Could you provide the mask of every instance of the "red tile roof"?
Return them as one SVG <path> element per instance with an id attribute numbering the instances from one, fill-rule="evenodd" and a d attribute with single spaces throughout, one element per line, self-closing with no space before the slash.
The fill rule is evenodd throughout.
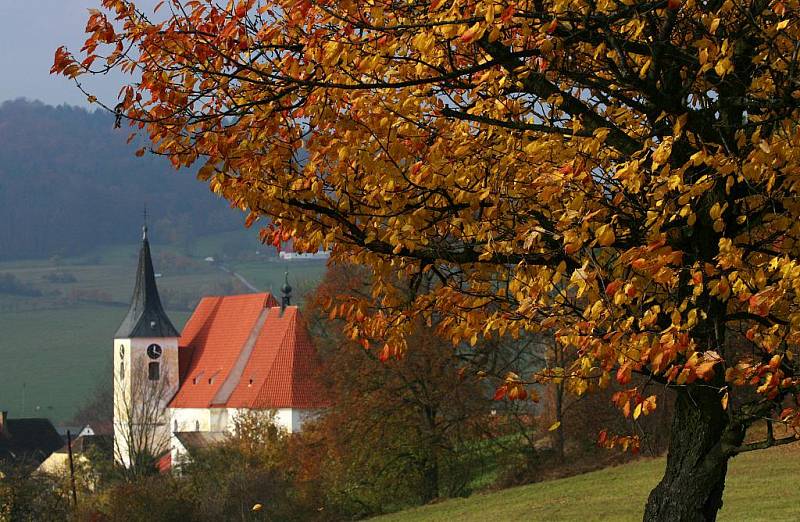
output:
<path id="1" fill-rule="evenodd" d="M 284 408 L 316 409 L 326 405 L 315 377 L 318 365 L 317 356 L 296 306 L 289 306 L 283 312 L 269 293 L 203 298 L 187 323 L 180 341 L 179 360 L 181 380 L 179 389 L 169 406 L 175 408 L 199 408 L 220 407 L 261 409 Z"/>

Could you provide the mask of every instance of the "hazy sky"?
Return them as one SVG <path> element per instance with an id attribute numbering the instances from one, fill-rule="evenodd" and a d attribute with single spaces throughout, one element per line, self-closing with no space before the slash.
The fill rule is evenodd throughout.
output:
<path id="1" fill-rule="evenodd" d="M 40 100 L 53 105 L 64 103 L 87 106 L 85 98 L 70 80 L 50 75 L 49 70 L 52 65 L 55 49 L 64 44 L 77 55 L 85 39 L 84 32 L 89 8 L 98 8 L 102 0 L 0 0 L 0 102 L 21 97 Z M 116 100 L 117 93 L 125 78 L 121 76 L 84 80 L 83 83 L 104 100 Z M 151 10 L 157 0 L 143 0 L 141 4 Z"/>

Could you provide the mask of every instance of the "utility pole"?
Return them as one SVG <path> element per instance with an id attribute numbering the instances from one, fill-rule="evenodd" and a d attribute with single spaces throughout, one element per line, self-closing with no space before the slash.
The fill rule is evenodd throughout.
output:
<path id="1" fill-rule="evenodd" d="M 77 497 L 75 481 L 74 463 L 73 459 L 72 444 L 71 434 L 70 430 L 67 430 L 68 448 L 68 454 L 70 474 L 73 503 L 74 508 L 77 509 Z"/>

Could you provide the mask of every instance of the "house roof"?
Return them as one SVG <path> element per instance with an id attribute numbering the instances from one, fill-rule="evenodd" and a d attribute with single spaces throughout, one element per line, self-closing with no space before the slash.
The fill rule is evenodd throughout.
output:
<path id="1" fill-rule="evenodd" d="M 6 419 L 3 430 L 0 434 L 0 461 L 33 462 L 40 463 L 63 445 L 63 440 L 49 420 L 42 418 L 25 418 L 21 419 Z"/>
<path id="2" fill-rule="evenodd" d="M 176 337 L 180 335 L 167 316 L 163 308 L 155 281 L 155 276 L 147 233 L 147 227 L 144 226 L 137 270 L 136 281 L 129 310 L 122 323 L 115 334 L 115 338 L 158 337 Z"/>
<path id="3" fill-rule="evenodd" d="M 326 405 L 315 377 L 318 361 L 314 349 L 296 306 L 279 307 L 271 294 L 264 293 L 221 297 L 207 297 L 202 300 L 187 323 L 180 341 L 179 356 L 181 383 L 178 391 L 169 406 L 175 408 L 239 408 L 262 409 L 285 408 L 315 409 Z"/>
<path id="4" fill-rule="evenodd" d="M 227 435 L 225 432 L 215 431 L 209 431 L 205 432 L 197 431 L 181 431 L 179 432 L 174 432 L 175 435 L 187 451 L 192 451 L 199 448 L 203 448 L 226 441 Z"/>

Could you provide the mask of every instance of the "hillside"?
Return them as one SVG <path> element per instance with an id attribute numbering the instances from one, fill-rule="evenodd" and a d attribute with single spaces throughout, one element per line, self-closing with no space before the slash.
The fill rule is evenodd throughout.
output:
<path id="1" fill-rule="evenodd" d="M 453 520 L 468 522 L 530 520 L 565 521 L 640 521 L 649 491 L 658 483 L 664 468 L 663 458 L 636 462 L 564 479 L 549 481 L 441 503 L 375 518 L 373 522 L 448 522 Z M 732 460 L 726 482 L 724 502 L 718 521 L 784 521 L 797 520 L 800 509 L 800 493 L 793 478 L 800 464 L 800 443 L 741 455 Z"/>
<path id="2" fill-rule="evenodd" d="M 125 126 L 114 130 L 112 116 L 102 111 L 90 112 L 84 109 L 66 106 L 53 107 L 37 102 L 17 100 L 0 104 L 0 260 L 47 258 L 54 256 L 76 256 L 98 247 L 131 241 L 141 224 L 143 206 L 147 204 L 154 228 L 159 229 L 161 241 L 188 245 L 201 235 L 241 229 L 242 216 L 213 194 L 188 171 L 174 171 L 166 159 L 149 155 L 135 157 L 135 145 L 126 143 L 131 130 Z"/>

